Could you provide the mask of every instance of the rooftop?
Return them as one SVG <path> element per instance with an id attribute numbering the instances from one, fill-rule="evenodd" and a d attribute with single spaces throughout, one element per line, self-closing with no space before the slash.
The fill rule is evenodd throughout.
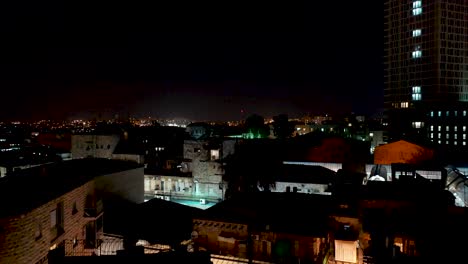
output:
<path id="1" fill-rule="evenodd" d="M 0 179 L 0 207 L 1 209 L 0 216 L 8 216 L 27 212 L 44 204 L 53 199 L 57 198 L 70 191 L 84 184 L 97 176 L 105 175 L 141 167 L 135 163 L 131 162 L 117 160 L 103 159 L 78 159 L 54 163 L 13 172 L 6 177 Z"/>
<path id="2" fill-rule="evenodd" d="M 307 183 L 327 184 L 332 182 L 334 177 L 336 173 L 331 170 L 321 166 L 311 166 L 288 164 L 282 164 L 282 172 L 276 181 L 284 182 Z"/>
<path id="3" fill-rule="evenodd" d="M 238 197 L 218 203 L 212 207 L 201 212 L 200 219 L 228 221 L 238 223 L 252 224 L 260 229 L 264 228 L 268 224 L 271 231 L 282 232 L 287 232 L 305 234 L 320 235 L 326 231 L 326 227 L 331 200 L 329 196 L 294 193 L 278 193 L 260 192 L 256 193 L 243 194 L 242 197 Z"/>

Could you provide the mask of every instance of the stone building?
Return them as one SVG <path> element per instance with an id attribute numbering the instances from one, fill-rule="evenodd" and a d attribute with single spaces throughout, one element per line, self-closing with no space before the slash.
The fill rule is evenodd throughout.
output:
<path id="1" fill-rule="evenodd" d="M 133 163 L 103 159 L 79 159 L 32 168 L 19 171 L 0 179 L 0 243 L 0 263 L 47 263 L 50 256 L 56 254 L 66 254 L 75 251 L 90 255 L 95 253 L 104 230 L 103 205 L 106 200 L 114 197 L 136 203 L 143 203 L 143 168 Z"/>
<path id="2" fill-rule="evenodd" d="M 185 140 L 184 143 L 184 152 L 183 150 L 184 159 L 181 170 L 184 172 L 191 172 L 193 181 L 193 196 L 216 201 L 223 200 L 227 185 L 223 181 L 224 170 L 222 161 L 229 155 L 233 154 L 235 149 L 236 140 L 228 139 L 207 139 L 205 140 Z"/>
<path id="3" fill-rule="evenodd" d="M 248 194 L 221 202 L 206 210 L 194 218 L 192 236 L 196 250 L 207 250 L 216 254 L 276 263 L 321 263 L 325 255 L 328 244 L 327 224 L 328 220 L 327 207 L 329 196 L 286 193 L 258 193 L 254 194 Z M 314 208 L 313 213 L 296 215 L 305 208 Z"/>
<path id="4" fill-rule="evenodd" d="M 334 180 L 336 172 L 321 166 L 313 166 L 289 164 L 282 164 L 282 165 L 275 182 L 275 187 L 271 192 L 295 192 L 302 193 L 331 195 L 330 186 Z"/>
<path id="5" fill-rule="evenodd" d="M 177 199 L 191 199 L 193 195 L 194 189 L 193 182 L 191 174 L 186 174 L 178 173 L 178 175 L 171 175 L 166 174 L 162 175 L 155 175 L 145 174 L 145 197 L 149 197 L 146 199 L 157 198 L 166 200 Z"/>
<path id="6" fill-rule="evenodd" d="M 119 135 L 87 135 L 72 135 L 71 140 L 71 154 L 73 159 L 86 158 L 90 157 L 97 158 L 112 158 L 112 155 L 120 139 Z"/>

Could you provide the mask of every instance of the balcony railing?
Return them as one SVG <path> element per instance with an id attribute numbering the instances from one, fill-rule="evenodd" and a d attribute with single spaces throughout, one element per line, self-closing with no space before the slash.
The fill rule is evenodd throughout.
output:
<path id="1" fill-rule="evenodd" d="M 98 200 L 95 205 L 96 206 L 89 206 L 84 208 L 84 217 L 90 217 L 95 218 L 99 216 L 103 211 L 103 205 L 102 200 Z"/>

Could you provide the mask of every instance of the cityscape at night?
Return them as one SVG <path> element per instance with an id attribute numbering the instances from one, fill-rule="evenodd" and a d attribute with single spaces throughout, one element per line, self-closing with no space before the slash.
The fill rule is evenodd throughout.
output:
<path id="1" fill-rule="evenodd" d="M 232 264 L 238 263 L 279 264 L 352 264 L 465 263 L 468 212 L 468 0 L 420 0 L 338 1 L 247 2 L 205 1 L 173 1 L 149 3 L 8 3 L 2 4 L 0 60 L 0 263 L 26 264 L 169 263 Z"/>

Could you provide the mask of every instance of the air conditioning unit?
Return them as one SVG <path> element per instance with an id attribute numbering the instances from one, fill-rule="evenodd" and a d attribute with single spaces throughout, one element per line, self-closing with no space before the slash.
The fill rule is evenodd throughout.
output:
<path id="1" fill-rule="evenodd" d="M 206 199 L 200 199 L 200 204 L 205 205 L 206 203 Z"/>

